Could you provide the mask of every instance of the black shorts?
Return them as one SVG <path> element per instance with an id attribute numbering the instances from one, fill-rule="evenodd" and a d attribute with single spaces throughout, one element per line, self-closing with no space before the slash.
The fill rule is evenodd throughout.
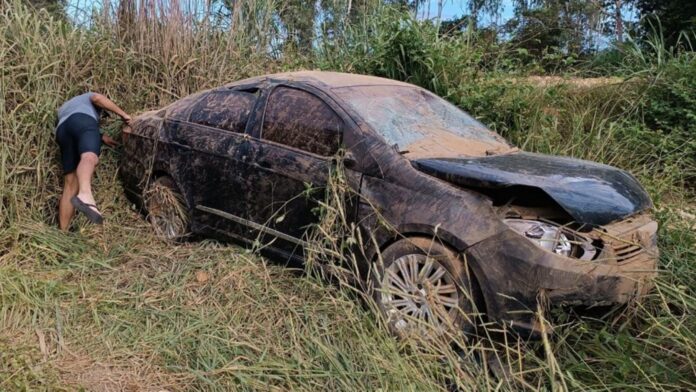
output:
<path id="1" fill-rule="evenodd" d="M 70 173 L 76 170 L 81 154 L 88 152 L 92 152 L 99 156 L 101 145 L 101 136 L 98 121 L 89 115 L 80 113 L 76 113 L 69 116 L 58 128 L 56 134 L 56 139 L 60 147 L 61 154 L 61 158 L 64 174 Z"/>

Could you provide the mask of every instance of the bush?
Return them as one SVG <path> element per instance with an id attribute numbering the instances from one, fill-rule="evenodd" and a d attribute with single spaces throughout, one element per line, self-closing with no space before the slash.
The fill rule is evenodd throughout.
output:
<path id="1" fill-rule="evenodd" d="M 134 16 L 126 29 L 122 20 L 93 18 L 81 29 L 41 12 L 35 13 L 16 2 L 0 9 L 0 306 L 0 389 L 78 389 L 257 390 L 504 390 L 529 389 L 592 390 L 596 389 L 693 390 L 693 364 L 696 360 L 696 324 L 694 230 L 682 211 L 694 199 L 682 196 L 680 184 L 694 159 L 683 146 L 693 146 L 693 62 L 667 55 L 659 68 L 649 60 L 631 69 L 643 75 L 631 82 L 590 87 L 575 84 L 572 79 L 549 83 L 519 76 L 524 73 L 500 48 L 487 46 L 466 34 L 439 38 L 434 28 L 388 8 L 355 23 L 345 35 L 317 43 L 317 53 L 288 56 L 266 52 L 275 30 L 264 18 L 240 19 L 237 32 L 196 25 L 166 12 Z M 78 220 L 79 232 L 65 234 L 55 229 L 55 202 L 60 189 L 60 174 L 52 132 L 57 105 L 85 87 L 107 93 L 131 113 L 159 107 L 192 92 L 249 76 L 313 66 L 329 69 L 368 73 L 411 81 L 444 95 L 527 150 L 572 155 L 618 165 L 639 174 L 656 202 L 660 227 L 661 271 L 656 290 L 641 302 L 597 318 L 579 318 L 564 310 L 556 319 L 556 334 L 541 345 L 506 341 L 498 352 L 481 342 L 455 350 L 450 346 L 430 351 L 393 339 L 356 300 L 352 292 L 285 271 L 235 247 L 205 241 L 178 245 L 159 242 L 126 200 L 116 177 L 118 151 L 105 150 L 94 182 L 98 204 L 109 217 L 103 228 L 86 227 Z M 493 379 L 485 362 L 476 361 L 480 354 L 501 355 L 509 378 Z"/>
<path id="2" fill-rule="evenodd" d="M 647 91 L 646 99 L 641 103 L 646 126 L 670 141 L 664 153 L 673 156 L 675 160 L 679 162 L 678 168 L 684 172 L 686 182 L 691 188 L 696 188 L 696 56 L 692 53 L 684 53 L 675 58 L 670 60 L 656 76 L 654 81 Z"/>

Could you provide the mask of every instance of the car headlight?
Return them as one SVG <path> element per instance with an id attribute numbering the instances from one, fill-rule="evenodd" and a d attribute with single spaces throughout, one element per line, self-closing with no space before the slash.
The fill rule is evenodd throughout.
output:
<path id="1" fill-rule="evenodd" d="M 571 257 L 583 260 L 591 260 L 595 257 L 597 250 L 590 240 L 579 235 L 573 231 L 549 222 L 526 219 L 508 218 L 503 221 L 514 230 L 540 247 L 553 253 L 567 257 Z"/>

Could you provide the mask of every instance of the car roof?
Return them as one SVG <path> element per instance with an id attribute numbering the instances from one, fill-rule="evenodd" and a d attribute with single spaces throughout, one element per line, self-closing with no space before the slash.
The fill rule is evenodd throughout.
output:
<path id="1" fill-rule="evenodd" d="M 356 86 L 375 85 L 386 85 L 408 87 L 416 87 L 410 84 L 389 79 L 365 75 L 337 72 L 315 71 L 298 71 L 292 72 L 271 74 L 242 80 L 232 83 L 226 85 L 226 87 L 231 87 L 259 82 L 267 79 L 299 82 L 303 82 L 317 87 L 330 88 L 336 88 Z"/>

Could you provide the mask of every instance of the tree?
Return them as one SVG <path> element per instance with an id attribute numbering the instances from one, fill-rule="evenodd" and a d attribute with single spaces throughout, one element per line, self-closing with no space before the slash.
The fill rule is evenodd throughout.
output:
<path id="1" fill-rule="evenodd" d="M 623 8 L 622 0 L 614 0 L 614 14 L 615 30 L 616 38 L 617 42 L 623 42 L 623 29 L 622 6 Z"/>
<path id="2" fill-rule="evenodd" d="M 540 59 L 546 55 L 572 57 L 578 58 L 592 49 L 591 37 L 588 33 L 592 29 L 596 14 L 601 10 L 596 3 L 580 0 L 545 0 L 530 2 L 520 2 L 517 8 L 517 15 L 507 23 L 506 29 L 512 36 L 511 42 L 515 47 L 523 49 L 533 58 Z"/>
<path id="3" fill-rule="evenodd" d="M 604 32 L 609 35 L 614 35 L 616 42 L 623 42 L 624 28 L 623 9 L 626 4 L 625 0 L 602 0 L 600 4 L 606 17 L 607 21 L 605 24 Z"/>
<path id="4" fill-rule="evenodd" d="M 317 0 L 286 0 L 283 5 L 278 11 L 279 17 L 287 34 L 284 47 L 294 49 L 301 53 L 307 53 L 311 51 L 314 34 L 315 21 L 317 14 Z"/>
<path id="5" fill-rule="evenodd" d="M 668 46 L 675 46 L 679 38 L 682 33 L 686 34 L 690 39 L 696 38 L 696 1 L 691 0 L 687 1 L 681 0 L 627 0 L 634 4 L 640 13 L 642 18 L 641 27 L 641 32 L 644 37 L 653 33 L 657 25 L 661 26 L 661 31 Z"/>

